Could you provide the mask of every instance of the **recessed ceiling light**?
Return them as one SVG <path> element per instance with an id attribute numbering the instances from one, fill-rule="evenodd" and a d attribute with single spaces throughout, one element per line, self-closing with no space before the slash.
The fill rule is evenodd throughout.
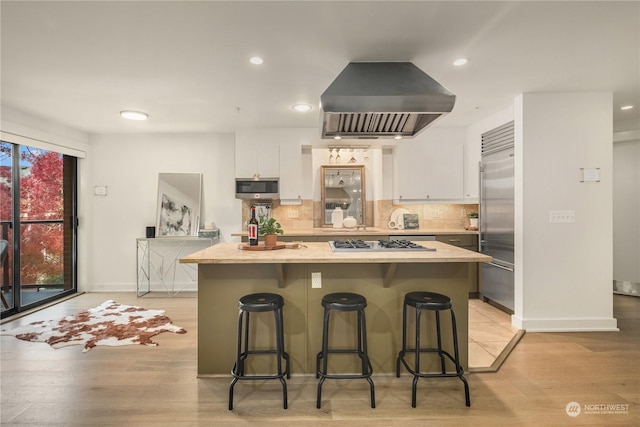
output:
<path id="1" fill-rule="evenodd" d="M 147 114 L 143 112 L 131 110 L 124 110 L 120 112 L 121 117 L 126 119 L 133 120 L 143 121 L 148 119 L 148 114 Z"/>
<path id="2" fill-rule="evenodd" d="M 260 65 L 264 62 L 262 58 L 257 56 L 254 56 L 249 59 L 250 62 L 255 65 Z"/>
<path id="3" fill-rule="evenodd" d="M 634 106 L 632 105 L 626 105 L 619 108 L 622 110 L 629 110 L 634 108 Z"/>
<path id="4" fill-rule="evenodd" d="M 335 140 L 340 140 L 341 138 L 341 136 L 337 135 L 335 136 L 334 137 Z"/>
<path id="5" fill-rule="evenodd" d="M 295 104 L 291 107 L 296 111 L 301 112 L 306 112 L 312 109 L 312 106 L 308 104 Z"/>
<path id="6" fill-rule="evenodd" d="M 466 58 L 458 58 L 460 59 L 456 59 L 453 63 L 454 66 L 462 66 L 468 63 L 468 59 Z"/>
<path id="7" fill-rule="evenodd" d="M 402 135 L 396 135 L 395 134 L 394 139 L 398 140 L 402 139 Z"/>

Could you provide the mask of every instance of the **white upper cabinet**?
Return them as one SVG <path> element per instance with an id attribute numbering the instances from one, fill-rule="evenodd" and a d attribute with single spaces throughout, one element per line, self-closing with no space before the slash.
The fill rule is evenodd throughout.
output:
<path id="1" fill-rule="evenodd" d="M 235 174 L 236 178 L 251 178 L 255 177 L 270 178 L 277 178 L 280 174 L 280 166 L 279 143 L 278 139 L 274 135 L 260 130 L 236 131 L 235 148 Z"/>
<path id="2" fill-rule="evenodd" d="M 303 187 L 302 172 L 302 151 L 301 146 L 294 141 L 280 146 L 280 196 L 281 204 L 300 204 L 302 200 Z"/>
<path id="3" fill-rule="evenodd" d="M 264 178 L 279 177 L 280 189 L 280 204 L 301 204 L 303 198 L 311 197 L 305 186 L 310 185 L 310 177 L 303 176 L 303 168 L 310 175 L 310 165 L 304 166 L 309 162 L 310 156 L 303 157 L 302 152 L 303 146 L 310 146 L 320 139 L 317 129 L 297 128 L 287 129 L 261 129 L 245 130 L 236 132 L 236 157 L 235 161 L 237 178 L 253 178 L 255 173 Z"/>
<path id="4" fill-rule="evenodd" d="M 479 165 L 481 158 L 481 143 L 479 140 L 467 139 L 464 148 L 464 197 L 467 202 L 477 202 L 479 198 Z"/>
<path id="5" fill-rule="evenodd" d="M 464 129 L 450 128 L 433 128 L 426 131 L 415 139 L 400 141 L 394 151 L 394 175 L 393 196 L 394 202 L 399 203 L 417 201 L 461 201 L 464 197 L 464 149 L 465 133 Z"/>
<path id="6" fill-rule="evenodd" d="M 280 203 L 283 205 L 296 205 L 301 204 L 303 199 L 308 199 L 312 198 L 313 191 L 311 187 L 312 178 L 311 153 L 310 147 L 320 141 L 320 137 L 317 129 L 313 128 L 295 128 L 280 132 Z M 303 147 L 307 147 L 305 152 Z"/>

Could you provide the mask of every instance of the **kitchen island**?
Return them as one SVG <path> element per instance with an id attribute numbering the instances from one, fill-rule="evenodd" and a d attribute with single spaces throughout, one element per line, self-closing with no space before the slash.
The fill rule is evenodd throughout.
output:
<path id="1" fill-rule="evenodd" d="M 468 365 L 468 292 L 471 268 L 478 263 L 491 261 L 488 256 L 437 241 L 417 242 L 436 251 L 412 252 L 332 252 L 327 242 L 309 242 L 297 249 L 255 251 L 239 250 L 239 243 L 221 243 L 182 258 L 181 262 L 198 264 L 198 376 L 228 374 L 234 362 L 236 342 L 237 302 L 243 295 L 259 292 L 274 292 L 282 295 L 285 300 L 284 315 L 285 345 L 291 359 L 292 373 L 315 374 L 315 359 L 321 344 L 323 313 L 321 299 L 326 294 L 334 292 L 355 292 L 367 297 L 366 317 L 370 360 L 376 373 L 395 373 L 395 358 L 401 346 L 402 306 L 404 295 L 412 291 L 431 291 L 448 295 L 452 300 L 457 319 L 461 362 L 466 370 Z M 332 343 L 337 346 L 353 345 L 354 318 L 346 312 L 332 320 Z M 266 346 L 272 336 L 272 318 L 252 319 L 257 346 Z M 447 316 L 443 316 L 443 346 L 451 346 L 450 324 Z M 336 357 L 334 369 L 356 369 L 354 362 Z M 321 273 L 321 288 L 312 287 L 312 273 Z M 264 368 L 259 364 L 271 362 L 259 360 L 251 369 L 259 371 Z"/>

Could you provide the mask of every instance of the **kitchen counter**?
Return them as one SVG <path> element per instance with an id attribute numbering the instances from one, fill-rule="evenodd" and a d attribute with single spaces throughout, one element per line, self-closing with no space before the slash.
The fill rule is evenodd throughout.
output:
<path id="1" fill-rule="evenodd" d="M 360 263 L 366 264 L 393 263 L 435 263 L 486 262 L 491 261 L 491 257 L 437 241 L 416 242 L 430 248 L 435 248 L 435 251 L 403 251 L 391 252 L 383 251 L 361 252 L 333 252 L 327 242 L 309 242 L 299 249 L 288 249 L 255 251 L 239 250 L 239 243 L 222 243 L 181 258 L 180 263 L 209 264 L 287 264 L 296 263 L 337 264 Z"/>
<path id="2" fill-rule="evenodd" d="M 285 300 L 284 314 L 285 346 L 290 355 L 293 374 L 315 374 L 315 356 L 320 349 L 323 317 L 321 302 L 323 295 L 334 292 L 354 292 L 366 296 L 368 304 L 366 310 L 368 333 L 369 354 L 375 373 L 391 373 L 395 371 L 395 359 L 401 343 L 402 301 L 406 293 L 419 290 L 443 293 L 452 299 L 458 324 L 461 363 L 466 369 L 468 362 L 468 290 L 472 267 L 477 268 L 477 263 L 491 261 L 490 257 L 437 241 L 419 242 L 437 251 L 407 252 L 332 252 L 327 242 L 310 242 L 300 249 L 253 251 L 240 250 L 237 243 L 221 243 L 182 258 L 180 262 L 198 264 L 198 376 L 228 375 L 235 358 L 237 306 L 240 296 L 257 292 L 273 292 L 282 295 Z M 353 320 L 349 315 L 354 313 L 340 313 L 331 334 L 336 346 L 350 343 L 353 337 Z M 272 322 L 265 320 L 255 322 L 256 346 L 268 345 L 272 336 Z M 336 358 L 334 369 L 352 372 L 358 369 L 355 360 Z M 445 315 L 442 319 L 443 346 L 451 346 L 451 326 Z M 270 358 L 255 358 L 250 370 L 259 371 L 269 369 Z M 320 273 L 321 279 L 320 288 L 312 287 L 311 273 Z M 440 363 L 434 359 L 434 370 Z"/>
<path id="3" fill-rule="evenodd" d="M 294 230 L 286 230 L 283 236 L 290 237 L 327 236 L 325 235 L 347 235 L 352 234 L 378 236 L 401 235 L 436 235 L 465 234 L 477 235 L 479 230 L 453 229 L 406 229 L 400 230 L 396 229 L 369 227 L 365 230 L 361 229 L 345 229 L 347 228 L 337 229 L 328 227 L 326 228 L 317 228 Z M 242 237 L 246 235 L 246 232 L 236 232 L 231 235 Z"/>

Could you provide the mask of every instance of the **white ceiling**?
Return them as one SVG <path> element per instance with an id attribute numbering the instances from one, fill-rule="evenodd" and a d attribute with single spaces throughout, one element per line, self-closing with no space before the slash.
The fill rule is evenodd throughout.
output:
<path id="1" fill-rule="evenodd" d="M 613 91 L 614 130 L 638 129 L 640 121 L 640 1 L 574 1 L 562 2 L 360 1 L 252 1 L 102 1 L 1 1 L 1 105 L 55 121 L 89 133 L 156 132 L 232 132 L 237 129 L 263 127 L 317 127 L 320 121 L 318 103 L 321 94 L 349 61 L 411 61 L 458 96 L 454 110 L 434 126 L 465 126 L 511 104 L 518 93 L 548 91 Z M 151 116 L 147 122 L 127 122 L 118 116 L 122 109 L 144 110 Z M 290 105 L 302 101 L 315 106 L 310 113 L 293 113 Z M 466 67 L 453 67 L 452 60 L 465 56 L 471 60 Z M 258 68 L 247 61 L 253 55 L 263 56 L 265 63 Z M 633 111 L 619 111 L 620 105 L 635 104 Z"/>

